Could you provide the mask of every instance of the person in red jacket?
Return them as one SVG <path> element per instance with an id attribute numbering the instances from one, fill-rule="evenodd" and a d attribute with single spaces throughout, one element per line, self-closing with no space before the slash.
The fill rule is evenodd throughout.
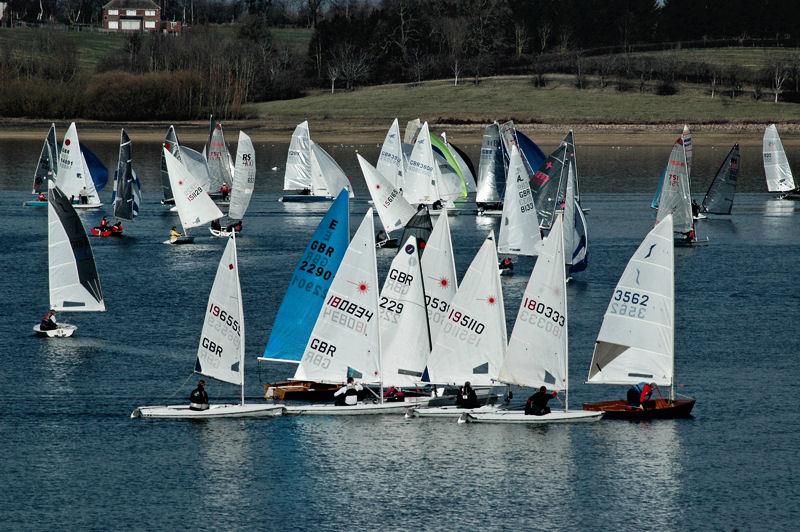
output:
<path id="1" fill-rule="evenodd" d="M 221 199 L 224 201 L 228 201 L 231 190 L 229 186 L 226 182 L 223 182 L 219 190 L 219 191 L 221 195 Z"/>
<path id="2" fill-rule="evenodd" d="M 651 399 L 652 394 L 655 388 L 655 383 L 650 384 L 643 382 L 641 382 L 629 388 L 627 395 L 627 401 L 630 406 L 642 409 L 648 406 L 647 404 Z"/>
<path id="3" fill-rule="evenodd" d="M 104 216 L 103 216 L 100 222 L 100 228 L 107 228 L 108 226 L 108 221 L 106 217 Z"/>

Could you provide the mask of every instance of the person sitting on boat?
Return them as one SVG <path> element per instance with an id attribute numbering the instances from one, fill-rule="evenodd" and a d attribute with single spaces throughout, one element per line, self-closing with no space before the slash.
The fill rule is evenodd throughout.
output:
<path id="1" fill-rule="evenodd" d="M 363 388 L 360 384 L 356 384 L 353 377 L 347 377 L 347 384 L 334 393 L 334 398 L 336 398 L 336 406 L 353 406 L 357 404 L 358 400 L 358 394 Z"/>
<path id="2" fill-rule="evenodd" d="M 55 311 L 51 309 L 42 317 L 40 324 L 40 330 L 44 331 L 49 330 L 54 330 L 58 328 L 55 315 Z"/>
<path id="3" fill-rule="evenodd" d="M 500 270 L 513 270 L 514 267 L 512 259 L 508 257 L 506 257 L 500 261 L 499 266 L 498 266 Z"/>
<path id="4" fill-rule="evenodd" d="M 696 238 L 696 234 L 693 226 L 688 232 L 682 233 L 685 237 L 685 241 L 688 243 L 694 242 Z"/>
<path id="5" fill-rule="evenodd" d="M 700 205 L 695 201 L 697 200 L 692 199 L 691 204 L 692 215 L 695 219 L 699 216 L 700 210 Z"/>
<path id="6" fill-rule="evenodd" d="M 298 194 L 301 195 L 311 195 L 311 191 L 309 188 L 305 188 L 301 190 L 300 190 Z"/>
<path id="7" fill-rule="evenodd" d="M 88 190 L 84 187 L 80 190 L 79 195 L 79 203 L 82 204 L 88 204 Z"/>
<path id="8" fill-rule="evenodd" d="M 441 210 L 443 207 L 443 203 L 440 199 L 433 202 L 433 204 L 431 206 L 432 210 Z"/>
<path id="9" fill-rule="evenodd" d="M 209 401 L 207 392 L 205 390 L 205 380 L 199 380 L 196 388 L 191 393 L 189 398 L 190 400 L 190 410 L 200 411 L 209 409 Z"/>
<path id="10" fill-rule="evenodd" d="M 44 192 L 40 192 L 37 197 L 37 201 L 38 201 L 42 202 L 47 201 L 47 197 L 45 193 Z"/>
<path id="11" fill-rule="evenodd" d="M 229 233 L 230 232 L 232 231 L 237 233 L 241 232 L 242 228 L 242 221 L 240 220 L 227 225 L 226 229 Z"/>
<path id="12" fill-rule="evenodd" d="M 123 231 L 123 227 L 121 221 L 118 221 L 112 225 L 111 228 L 112 233 L 122 233 Z"/>
<path id="13" fill-rule="evenodd" d="M 106 217 L 107 216 L 103 216 L 100 222 L 99 228 L 107 228 L 108 226 L 108 221 Z"/>
<path id="14" fill-rule="evenodd" d="M 551 408 L 547 405 L 550 399 L 557 397 L 557 392 L 548 393 L 545 386 L 541 386 L 538 391 L 529 397 L 525 406 L 525 415 L 534 415 L 539 416 L 551 413 Z"/>
<path id="15" fill-rule="evenodd" d="M 216 219 L 211 221 L 210 226 L 211 229 L 217 231 L 221 231 L 221 225 L 219 221 L 219 219 Z"/>
<path id="16" fill-rule="evenodd" d="M 173 242 L 174 241 L 178 239 L 182 236 L 181 233 L 176 230 L 176 226 L 172 226 L 171 230 L 170 231 L 170 238 Z"/>
<path id="17" fill-rule="evenodd" d="M 219 191 L 221 195 L 221 199 L 224 201 L 228 201 L 231 190 L 227 182 L 223 182 L 219 190 Z"/>
<path id="18" fill-rule="evenodd" d="M 386 232 L 382 229 L 380 229 L 377 233 L 375 239 L 376 237 L 376 242 L 379 244 L 384 242 L 388 240 L 389 238 Z"/>
<path id="19" fill-rule="evenodd" d="M 468 380 L 459 390 L 456 400 L 456 405 L 460 408 L 478 408 L 480 405 L 476 393 Z"/>
<path id="20" fill-rule="evenodd" d="M 643 382 L 637 384 L 630 387 L 627 392 L 627 402 L 629 406 L 637 408 L 644 409 L 650 399 L 655 386 L 654 384 L 650 384 Z"/>
<path id="21" fill-rule="evenodd" d="M 398 402 L 403 401 L 405 397 L 405 393 L 400 389 L 393 386 L 390 386 L 384 393 L 384 399 L 388 402 Z"/>

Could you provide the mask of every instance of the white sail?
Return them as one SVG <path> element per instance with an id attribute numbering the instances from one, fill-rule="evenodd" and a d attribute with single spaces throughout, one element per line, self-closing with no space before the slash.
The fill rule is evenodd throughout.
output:
<path id="1" fill-rule="evenodd" d="M 387 234 L 397 229 L 402 228 L 415 213 L 415 209 L 405 200 L 403 195 L 390 181 L 359 154 L 356 155 L 374 206 Z"/>
<path id="2" fill-rule="evenodd" d="M 104 299 L 90 244 L 78 215 L 72 206 L 69 197 L 56 187 L 51 187 L 48 196 L 48 251 L 50 308 L 57 311 L 105 311 Z"/>
<path id="3" fill-rule="evenodd" d="M 380 378 L 380 351 L 378 305 L 378 287 L 373 217 L 370 207 L 350 243 L 340 266 L 328 291 L 294 378 L 300 380 L 341 383 L 349 376 L 369 382 L 378 382 Z"/>
<path id="4" fill-rule="evenodd" d="M 88 170 L 82 153 L 75 123 L 73 121 L 66 132 L 59 155 L 58 164 L 58 172 L 56 178 L 56 186 L 69 198 L 77 199 L 83 191 L 90 198 L 89 203 L 95 204 L 99 203 L 94 185 Z"/>
<path id="5" fill-rule="evenodd" d="M 431 340 L 434 344 L 438 334 L 446 318 L 451 302 L 457 291 L 457 281 L 455 263 L 447 210 L 443 209 L 439 215 L 425 247 L 421 262 L 423 276 Z"/>
<path id="6" fill-rule="evenodd" d="M 213 286 L 210 292 L 197 353 L 195 371 L 216 379 L 238 385 L 243 384 L 244 362 L 245 330 L 235 237 L 231 235 L 219 263 Z"/>
<path id="7" fill-rule="evenodd" d="M 498 241 L 498 253 L 532 256 L 536 256 L 541 245 L 541 237 L 538 217 L 530 187 L 527 173 L 518 148 L 514 144 L 511 151 L 501 222 Z"/>
<path id="8" fill-rule="evenodd" d="M 668 215 L 672 215 L 674 231 L 684 233 L 690 231 L 693 226 L 693 219 L 691 207 L 691 198 L 683 140 L 679 138 L 675 143 L 669 158 L 668 164 L 665 172 L 656 220 L 659 222 L 665 219 Z"/>
<path id="9" fill-rule="evenodd" d="M 575 240 L 576 236 L 575 229 L 575 211 L 576 207 L 575 194 L 575 183 L 574 164 L 570 160 L 568 171 L 564 206 L 563 211 L 563 231 L 565 263 L 570 266 L 573 262 L 573 256 L 575 248 Z"/>
<path id="10" fill-rule="evenodd" d="M 381 292 L 379 301 L 381 364 L 384 385 L 397 386 L 412 386 L 421 381 L 431 346 L 429 339 L 423 280 L 416 238 L 411 235 L 401 247 L 392 262 Z"/>
<path id="11" fill-rule="evenodd" d="M 240 131 L 237 148 L 236 158 L 228 216 L 234 220 L 241 220 L 243 217 L 249 205 L 255 185 L 256 171 L 256 167 L 255 152 L 253 144 L 249 136 Z"/>
<path id="12" fill-rule="evenodd" d="M 763 139 L 763 162 L 766 179 L 769 192 L 787 192 L 795 189 L 796 187 L 790 166 L 775 124 L 771 124 L 766 128 Z"/>
<path id="13" fill-rule="evenodd" d="M 410 204 L 431 204 L 441 199 L 437 183 L 440 177 L 438 163 L 434 157 L 430 142 L 428 125 L 426 121 L 418 135 L 409 159 L 403 195 Z"/>
<path id="14" fill-rule="evenodd" d="M 169 150 L 178 160 L 184 164 L 187 169 L 193 176 L 203 187 L 207 191 L 211 190 L 211 175 L 209 167 L 204 155 L 190 148 L 183 146 L 179 146 L 178 154 L 173 153 L 173 150 Z"/>
<path id="15" fill-rule="evenodd" d="M 485 128 L 482 141 L 479 164 L 479 172 L 476 197 L 476 203 L 500 202 L 501 198 L 497 182 L 504 187 L 506 173 L 503 153 L 502 142 L 500 138 L 499 125 L 495 122 Z"/>
<path id="16" fill-rule="evenodd" d="M 419 118 L 408 121 L 405 130 L 404 138 L 403 140 L 404 144 L 411 145 L 415 144 L 416 140 L 421 128 L 421 122 Z"/>
<path id="17" fill-rule="evenodd" d="M 337 195 L 343 188 L 348 190 L 350 199 L 355 197 L 352 189 L 352 185 L 344 172 L 335 160 L 322 148 L 312 140 L 310 140 L 311 156 L 312 194 L 321 194 L 321 190 L 317 187 L 324 182 L 325 195 Z"/>
<path id="18" fill-rule="evenodd" d="M 283 190 L 295 190 L 310 189 L 312 185 L 311 170 L 311 158 L 310 137 L 308 123 L 309 122 L 305 121 L 296 127 L 292 135 L 287 157 L 284 178 Z"/>
<path id="19" fill-rule="evenodd" d="M 507 383 L 530 387 L 543 386 L 563 390 L 568 388 L 568 350 L 566 282 L 564 255 L 564 225 L 562 217 L 558 216 L 543 246 L 525 289 L 510 340 L 507 353 L 498 378 Z"/>
<path id="20" fill-rule="evenodd" d="M 496 381 L 500 366 L 505 357 L 507 339 L 504 306 L 494 238 L 491 234 L 485 241 L 469 268 L 452 300 L 428 361 L 428 370 L 431 383 L 462 384 L 468 380 L 474 385 L 491 385 Z"/>
<path id="21" fill-rule="evenodd" d="M 653 382 L 660 386 L 669 386 L 673 383 L 674 363 L 674 253 L 672 216 L 666 216 L 649 233 L 631 258 L 614 290 L 596 341 L 590 369 L 588 382 L 608 384 L 633 384 L 644 381 Z"/>
<path id="22" fill-rule="evenodd" d="M 380 154 L 376 166 L 377 170 L 397 189 L 401 190 L 404 188 L 406 159 L 402 149 L 398 119 L 396 118 L 388 131 L 382 146 Z"/>
<path id="23" fill-rule="evenodd" d="M 217 191 L 221 186 L 223 182 L 230 184 L 232 180 L 231 173 L 231 159 L 229 151 L 225 142 L 222 126 L 219 122 L 214 122 L 214 127 L 209 139 L 209 144 L 204 151 L 211 177 L 211 181 L 209 185 L 209 191 Z"/>
<path id="24" fill-rule="evenodd" d="M 208 195 L 204 188 L 182 164 L 167 150 L 163 149 L 173 195 L 181 223 L 185 230 L 205 224 L 215 219 L 221 218 L 223 214 Z"/>

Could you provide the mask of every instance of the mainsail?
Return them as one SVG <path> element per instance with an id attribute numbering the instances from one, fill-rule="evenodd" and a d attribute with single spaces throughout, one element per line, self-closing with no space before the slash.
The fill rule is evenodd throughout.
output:
<path id="1" fill-rule="evenodd" d="M 574 161 L 570 161 L 568 172 L 568 181 L 565 198 L 563 224 L 565 261 L 567 266 L 567 275 L 585 270 L 588 265 L 588 238 L 586 222 L 582 209 L 575 195 L 575 186 L 577 182 L 574 178 Z"/>
<path id="2" fill-rule="evenodd" d="M 529 184 L 529 180 L 519 150 L 516 146 L 512 146 L 508 173 L 509 179 L 506 185 L 505 195 L 497 248 L 499 253 L 532 256 L 537 255 L 541 241 L 541 237 L 538 219 Z"/>
<path id="3" fill-rule="evenodd" d="M 339 383 L 351 376 L 369 382 L 381 381 L 380 358 L 378 287 L 373 217 L 370 207 L 347 249 L 341 264 L 325 297 L 324 305 L 319 313 L 297 370 L 293 379 Z"/>
<path id="4" fill-rule="evenodd" d="M 214 282 L 207 303 L 194 371 L 222 381 L 241 386 L 244 381 L 244 364 L 245 328 L 235 238 L 233 233 L 229 239 L 219 263 Z"/>
<path id="5" fill-rule="evenodd" d="M 443 209 L 438 218 L 433 230 L 429 235 L 421 262 L 424 279 L 425 298 L 428 306 L 427 310 L 431 343 L 435 343 L 438 333 L 444 322 L 452 300 L 457 290 L 457 281 L 453 250 L 447 210 Z"/>
<path id="6" fill-rule="evenodd" d="M 160 162 L 160 174 L 162 187 L 163 201 L 168 202 L 174 201 L 173 193 L 171 187 L 168 170 L 166 164 L 166 159 L 162 152 Z M 162 148 L 166 150 L 182 162 L 181 153 L 181 149 L 174 126 L 170 126 L 166 133 Z"/>
<path id="7" fill-rule="evenodd" d="M 229 210 L 228 215 L 231 220 L 242 220 L 249 205 L 255 185 L 256 169 L 255 151 L 252 141 L 248 135 L 240 131 L 238 141 Z"/>
<path id="8" fill-rule="evenodd" d="M 459 162 L 457 155 L 447 142 L 444 132 L 441 139 L 434 135 L 430 136 L 431 146 L 434 152 L 435 158 L 439 161 L 440 172 L 445 179 L 457 183 L 458 187 L 458 193 L 461 198 L 466 198 L 468 193 L 475 190 L 474 178 L 470 175 L 465 163 L 463 167 Z"/>
<path id="9" fill-rule="evenodd" d="M 406 240 L 393 260 L 380 294 L 379 305 L 381 362 L 384 385 L 397 386 L 412 386 L 421 381 L 431 346 L 429 338 L 423 278 L 415 237 L 411 236 Z"/>
<path id="10" fill-rule="evenodd" d="M 672 215 L 672 225 L 676 232 L 685 233 L 693 229 L 693 221 L 689 183 L 683 140 L 678 138 L 673 147 L 666 169 L 657 216 L 657 222 L 664 220 L 668 215 Z"/>
<path id="11" fill-rule="evenodd" d="M 77 200 L 82 193 L 89 197 L 89 204 L 99 204 L 99 199 L 93 181 L 87 170 L 81 150 L 76 127 L 74 121 L 66 132 L 59 155 L 58 172 L 56 176 L 56 185 L 68 198 Z"/>
<path id="12" fill-rule="evenodd" d="M 485 128 L 482 141 L 479 164 L 476 203 L 482 204 L 500 202 L 505 192 L 505 167 L 502 144 L 500 139 L 499 126 L 496 122 Z"/>
<path id="13" fill-rule="evenodd" d="M 86 145 L 81 144 L 81 151 L 85 169 L 90 176 L 94 185 L 95 190 L 99 192 L 103 190 L 108 181 L 109 175 L 107 168 L 95 153 L 90 150 Z"/>
<path id="14" fill-rule="evenodd" d="M 722 163 L 703 200 L 701 206 L 701 211 L 713 214 L 729 215 L 731 213 L 737 182 L 740 160 L 739 149 L 739 145 L 735 144 L 731 149 Z"/>
<path id="15" fill-rule="evenodd" d="M 429 382 L 440 384 L 462 384 L 468 380 L 474 385 L 491 385 L 495 382 L 506 351 L 507 339 L 504 306 L 493 233 L 487 238 L 471 264 L 451 302 L 428 361 Z"/>
<path id="16" fill-rule="evenodd" d="M 558 216 L 543 246 L 524 291 L 504 361 L 499 373 L 499 379 L 505 383 L 537 388 L 541 386 L 563 390 L 568 389 L 568 335 L 566 285 L 563 228 L 562 217 Z"/>
<path id="17" fill-rule="evenodd" d="M 688 125 L 684 125 L 684 127 L 681 136 L 684 146 L 684 151 L 686 155 L 687 176 L 691 177 L 692 147 L 692 137 Z M 651 204 L 651 208 L 658 209 L 662 190 L 666 174 L 668 173 L 666 167 L 659 178 L 657 189 Z"/>
<path id="18" fill-rule="evenodd" d="M 674 252 L 672 216 L 668 215 L 651 230 L 630 260 L 614 290 L 596 341 L 588 378 L 588 383 L 617 384 L 635 384 L 643 381 L 654 382 L 660 386 L 672 386 L 674 373 Z"/>
<path id="19" fill-rule="evenodd" d="M 409 145 L 413 145 L 416 143 L 417 137 L 422 127 L 420 119 L 416 118 L 417 119 L 409 120 L 407 123 L 404 136 L 403 143 Z"/>
<path id="20" fill-rule="evenodd" d="M 415 209 L 407 202 L 398 188 L 390 182 L 388 178 L 374 167 L 358 153 L 357 158 L 375 208 L 387 234 L 404 226 L 415 215 Z"/>
<path id="21" fill-rule="evenodd" d="M 310 136 L 307 120 L 296 126 L 292 135 L 288 152 L 285 170 L 283 190 L 297 190 L 310 189 L 312 184 L 311 171 L 311 159 Z"/>
<path id="22" fill-rule="evenodd" d="M 51 186 L 48 196 L 48 249 L 50 308 L 59 311 L 105 311 L 104 299 L 90 243 L 78 214 L 72 206 L 70 199 L 59 188 Z"/>
<path id="23" fill-rule="evenodd" d="M 422 208 L 406 223 L 403 232 L 399 241 L 404 242 L 411 236 L 415 237 L 421 254 L 423 255 L 428 241 L 433 229 L 432 221 L 429 212 L 427 208 Z"/>
<path id="24" fill-rule="evenodd" d="M 47 179 L 54 179 L 57 174 L 58 160 L 58 149 L 54 124 L 52 124 L 42 148 L 35 173 L 33 182 L 32 193 L 38 193 L 48 190 Z"/>
<path id="25" fill-rule="evenodd" d="M 213 121 L 213 128 L 205 152 L 205 156 L 211 176 L 211 180 L 208 190 L 216 192 L 221 186 L 223 182 L 230 184 L 232 180 L 231 173 L 231 159 L 229 151 L 225 142 L 222 126 L 219 122 Z"/>
<path id="26" fill-rule="evenodd" d="M 568 146 L 563 142 L 554 152 L 553 151 L 534 174 L 531 180 L 531 188 L 541 226 L 546 229 L 550 228 L 559 204 L 558 200 L 561 190 L 560 183 L 566 179 L 566 172 L 568 156 Z"/>
<path id="27" fill-rule="evenodd" d="M 310 151 L 312 190 L 312 194 L 319 195 L 330 195 L 343 189 L 348 189 L 350 199 L 355 197 L 352 189 L 352 185 L 344 172 L 335 160 L 320 146 L 312 140 L 308 140 L 312 151 Z"/>
<path id="28" fill-rule="evenodd" d="M 118 163 L 114 178 L 113 211 L 114 216 L 119 219 L 132 220 L 138 215 L 141 200 L 140 183 L 138 177 L 132 167 L 131 142 L 125 130 L 123 128 L 121 133 Z"/>
<path id="29" fill-rule="evenodd" d="M 405 182 L 405 173 L 406 159 L 402 149 L 402 143 L 400 135 L 398 119 L 395 118 L 384 140 L 376 166 L 377 170 L 391 183 L 394 188 L 402 190 Z"/>
<path id="30" fill-rule="evenodd" d="M 768 190 L 771 192 L 788 192 L 796 189 L 795 183 L 790 166 L 775 124 L 771 124 L 766 128 L 763 139 L 763 161 Z"/>
<path id="31" fill-rule="evenodd" d="M 349 231 L 349 207 L 347 191 L 342 190 L 317 227 L 295 269 L 275 319 L 262 359 L 281 362 L 299 362 L 314 325 L 314 321 L 319 313 L 328 290 L 339 267 L 348 245 Z"/>
<path id="32" fill-rule="evenodd" d="M 163 149 L 175 202 L 181 223 L 185 230 L 205 224 L 211 221 L 223 217 L 222 213 L 204 189 L 180 161 L 167 151 Z"/>
<path id="33" fill-rule="evenodd" d="M 461 183 L 456 174 L 452 172 L 450 178 L 446 179 L 442 176 L 440 166 L 433 152 L 429 129 L 426 121 L 419 133 L 408 163 L 404 192 L 404 196 L 410 204 L 432 204 L 439 200 L 445 201 L 454 199 L 462 195 Z"/>

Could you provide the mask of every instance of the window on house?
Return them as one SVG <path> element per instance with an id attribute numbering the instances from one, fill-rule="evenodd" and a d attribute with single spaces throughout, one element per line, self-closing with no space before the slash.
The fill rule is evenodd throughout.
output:
<path id="1" fill-rule="evenodd" d="M 118 21 L 109 21 L 108 24 L 108 29 L 112 29 L 116 30 L 119 29 Z"/>
<path id="2" fill-rule="evenodd" d="M 156 14 L 155 10 L 146 10 L 145 12 L 145 16 L 152 17 L 154 17 Z"/>
<path id="3" fill-rule="evenodd" d="M 129 9 L 127 10 L 126 11 L 126 15 L 129 16 L 136 16 L 136 10 L 133 10 Z"/>
<path id="4" fill-rule="evenodd" d="M 117 9 L 109 9 L 108 11 L 108 15 L 118 15 L 119 13 Z"/>
<path id="5" fill-rule="evenodd" d="M 154 29 L 156 26 L 155 21 L 145 21 L 145 28 L 150 29 Z"/>

